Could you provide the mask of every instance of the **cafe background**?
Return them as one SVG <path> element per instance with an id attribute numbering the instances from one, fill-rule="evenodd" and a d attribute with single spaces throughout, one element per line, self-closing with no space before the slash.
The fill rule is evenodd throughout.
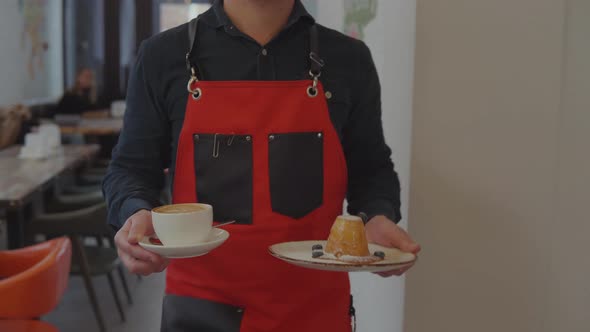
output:
<path id="1" fill-rule="evenodd" d="M 382 279 L 366 274 L 352 274 L 353 291 L 357 307 L 359 332 L 496 331 L 587 332 L 590 328 L 590 286 L 590 262 L 583 253 L 587 252 L 590 163 L 587 147 L 590 130 L 590 40 L 590 3 L 586 0 L 446 0 L 306 0 L 306 5 L 320 23 L 365 41 L 372 52 L 382 83 L 384 128 L 402 184 L 403 223 L 423 246 L 422 258 L 406 278 Z M 35 112 L 45 112 L 73 82 L 76 68 L 86 66 L 96 71 L 100 104 L 106 109 L 125 96 L 126 81 L 141 39 L 185 21 L 209 7 L 207 1 L 123 0 L 0 0 L 0 107 L 23 102 Z M 150 324 L 158 324 L 157 302 L 149 313 Z M 64 311 L 59 309 L 49 320 L 63 322 Z M 161 279 L 144 283 L 161 291 Z M 118 324 L 113 330 L 134 331 Z M 0 233 L 6 234 L 0 218 Z M 93 320 L 86 329 L 93 332 Z"/>
<path id="2" fill-rule="evenodd" d="M 113 101 L 124 99 L 127 78 L 140 42 L 154 33 L 176 26 L 199 14 L 209 7 L 209 1 L 188 1 L 142 0 L 88 0 L 84 1 L 66 0 L 15 0 L 0 2 L 0 40 L 3 44 L 0 65 L 0 86 L 9 88 L 0 88 L 0 105 L 23 103 L 39 113 L 45 112 L 73 82 L 77 68 L 86 67 L 95 70 L 99 102 L 107 110 Z M 414 5 L 412 1 L 345 0 L 341 1 L 324 1 L 304 0 L 306 8 L 323 24 L 366 42 L 372 50 L 384 89 L 392 92 L 384 94 L 384 118 L 387 139 L 392 146 L 403 187 L 403 201 L 407 203 L 408 196 L 412 69 L 414 36 Z M 372 275 L 354 275 L 352 281 L 358 315 L 358 331 L 401 331 L 403 318 L 403 278 L 384 280 Z M 389 56 L 400 60 L 386 67 L 385 60 Z M 389 20 L 387 13 L 393 13 L 396 20 Z M 403 214 L 407 217 L 407 204 L 403 205 Z M 387 35 L 383 31 L 394 31 Z"/>

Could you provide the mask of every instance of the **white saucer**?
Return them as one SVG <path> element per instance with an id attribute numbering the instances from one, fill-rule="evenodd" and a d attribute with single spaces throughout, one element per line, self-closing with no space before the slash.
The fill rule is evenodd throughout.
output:
<path id="1" fill-rule="evenodd" d="M 385 259 L 372 263 L 358 264 L 312 257 L 312 247 L 318 244 L 325 248 L 327 241 L 299 241 L 297 242 L 288 242 L 276 244 L 269 247 L 270 254 L 284 261 L 301 267 L 326 271 L 343 272 L 384 272 L 399 269 L 407 266 L 413 264 L 416 259 L 415 255 L 410 253 L 406 253 L 394 248 L 389 248 L 374 244 L 369 244 L 369 248 L 370 252 L 381 251 L 385 254 Z"/>
<path id="2" fill-rule="evenodd" d="M 197 243 L 192 245 L 178 246 L 167 246 L 150 243 L 150 237 L 146 237 L 138 243 L 142 248 L 155 253 L 163 257 L 172 258 L 189 258 L 201 256 L 206 254 L 212 250 L 218 247 L 222 244 L 229 238 L 229 234 L 226 230 L 218 228 L 212 228 L 209 239 L 204 242 Z"/>

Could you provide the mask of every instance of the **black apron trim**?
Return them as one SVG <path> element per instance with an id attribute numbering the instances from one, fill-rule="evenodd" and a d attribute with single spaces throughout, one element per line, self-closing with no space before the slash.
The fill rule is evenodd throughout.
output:
<path id="1" fill-rule="evenodd" d="M 165 295 L 163 303 L 161 327 L 161 332 L 239 332 L 244 314 L 244 309 L 239 307 L 196 298 L 173 295 Z"/>

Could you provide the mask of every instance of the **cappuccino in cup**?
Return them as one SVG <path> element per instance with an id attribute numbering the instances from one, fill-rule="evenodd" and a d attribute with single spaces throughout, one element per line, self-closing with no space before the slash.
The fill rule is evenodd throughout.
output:
<path id="1" fill-rule="evenodd" d="M 209 236 L 212 228 L 213 218 L 213 209 L 211 205 L 196 203 L 188 203 L 184 204 L 174 204 L 157 207 L 152 210 L 152 221 L 156 235 L 165 246 L 178 246 L 193 245 L 206 240 Z"/>

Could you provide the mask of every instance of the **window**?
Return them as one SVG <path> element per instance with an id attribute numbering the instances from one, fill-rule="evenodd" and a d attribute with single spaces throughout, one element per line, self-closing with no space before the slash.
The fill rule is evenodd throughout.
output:
<path id="1" fill-rule="evenodd" d="M 0 17 L 2 33 L 2 61 L 0 82 L 4 91 L 0 92 L 0 104 L 22 103 L 31 104 L 41 103 L 59 98 L 63 91 L 63 80 L 62 71 L 63 67 L 62 10 L 62 0 L 39 1 L 22 0 L 20 1 L 3 1 L 0 5 Z"/>
<path id="2" fill-rule="evenodd" d="M 203 0 L 198 1 L 184 0 L 158 0 L 154 2 L 154 30 L 158 32 L 164 31 L 187 22 L 209 9 L 211 5 L 211 1 Z"/>

